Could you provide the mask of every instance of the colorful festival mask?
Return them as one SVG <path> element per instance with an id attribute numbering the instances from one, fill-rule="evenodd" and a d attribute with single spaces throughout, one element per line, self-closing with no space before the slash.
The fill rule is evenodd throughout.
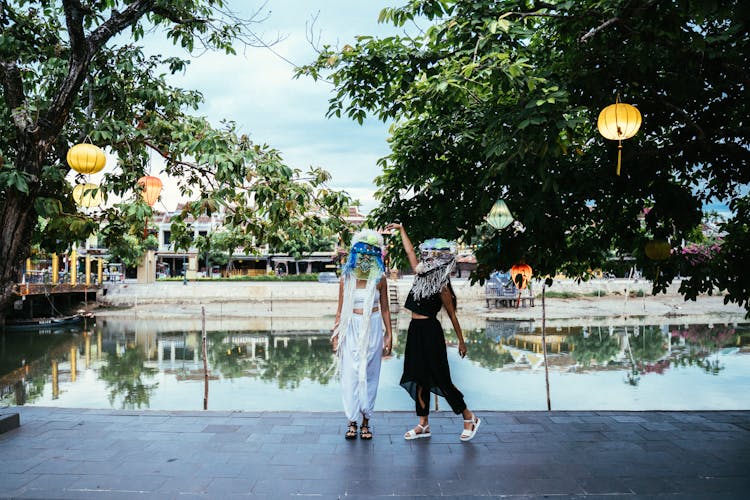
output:
<path id="1" fill-rule="evenodd" d="M 455 257 L 456 247 L 455 243 L 441 238 L 432 238 L 419 245 L 420 255 L 420 261 L 416 269 L 416 274 L 412 290 L 416 300 L 420 299 L 440 292 L 444 286 L 448 284 L 451 273 L 455 265 Z"/>
<path id="2" fill-rule="evenodd" d="M 342 271 L 343 275 L 349 275 L 353 274 L 358 279 L 378 279 L 384 274 L 385 270 L 381 248 L 383 244 L 381 235 L 374 231 L 370 230 L 364 230 L 355 234 L 353 238 L 354 243 L 349 254 L 347 261 Z"/>

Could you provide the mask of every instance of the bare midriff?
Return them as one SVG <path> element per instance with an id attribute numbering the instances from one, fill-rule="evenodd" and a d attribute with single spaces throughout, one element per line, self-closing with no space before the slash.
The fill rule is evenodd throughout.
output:
<path id="1" fill-rule="evenodd" d="M 359 314 L 359 315 L 363 314 L 364 310 L 364 309 L 359 308 L 355 308 L 352 310 L 354 314 Z M 373 313 L 380 311 L 378 307 L 374 307 L 372 310 Z"/>

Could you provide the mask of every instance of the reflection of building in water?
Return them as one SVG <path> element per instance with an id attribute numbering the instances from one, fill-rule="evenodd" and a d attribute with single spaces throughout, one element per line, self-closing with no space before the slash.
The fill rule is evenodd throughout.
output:
<path id="1" fill-rule="evenodd" d="M 517 334 L 506 341 L 508 344 L 538 353 L 542 352 L 542 334 Z M 545 336 L 548 351 L 557 353 L 568 352 L 571 350 L 568 341 L 569 334 L 548 334 Z"/>
<path id="2" fill-rule="evenodd" d="M 262 347 L 264 359 L 269 360 L 269 338 L 267 335 L 251 334 L 231 334 L 225 341 L 236 346 L 243 346 L 251 358 L 256 358 L 258 349 L 258 347 Z M 274 338 L 274 348 L 277 344 L 277 338 Z"/>
<path id="3" fill-rule="evenodd" d="M 502 342 L 502 339 L 507 339 L 515 335 L 520 332 L 529 332 L 533 331 L 534 325 L 533 321 L 496 320 L 489 319 L 486 323 L 485 330 L 485 334 L 490 338 L 498 342 Z"/>
<path id="4" fill-rule="evenodd" d="M 57 345 L 49 351 L 39 353 L 39 357 L 28 360 L 24 359 L 20 367 L 0 377 L 0 400 L 1 404 L 24 405 L 33 402 L 49 390 L 53 399 L 57 399 L 64 390 L 64 384 L 73 384 L 86 372 L 99 369 L 104 362 L 102 354 L 102 335 L 100 331 L 94 334 L 90 331 L 84 330 Z M 33 356 L 34 346 L 30 343 L 26 348 L 25 355 Z M 47 339 L 55 334 L 36 333 Z M 92 338 L 95 334 L 96 343 L 92 344 Z M 49 382 L 49 389 L 44 388 Z"/>

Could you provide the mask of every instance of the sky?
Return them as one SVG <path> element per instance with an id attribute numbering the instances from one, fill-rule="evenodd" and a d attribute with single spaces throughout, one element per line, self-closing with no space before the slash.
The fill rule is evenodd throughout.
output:
<path id="1" fill-rule="evenodd" d="M 330 187 L 344 190 L 362 203 L 361 210 L 366 213 L 378 204 L 373 197 L 375 189 L 374 178 L 381 173 L 376 161 L 389 153 L 386 140 L 388 125 L 373 119 L 361 125 L 347 118 L 325 118 L 332 85 L 305 77 L 293 79 L 294 67 L 284 58 L 300 66 L 315 61 L 316 53 L 307 36 L 307 26 L 315 16 L 314 32 L 321 42 L 337 46 L 352 42 L 357 35 L 380 35 L 392 32 L 395 28 L 377 23 L 378 14 L 383 7 L 401 5 L 403 1 L 269 0 L 261 10 L 262 23 L 255 25 L 258 34 L 268 41 L 283 38 L 271 48 L 237 48 L 238 55 L 233 56 L 211 52 L 192 58 L 186 72 L 173 77 L 171 82 L 183 88 L 198 90 L 204 95 L 205 103 L 198 112 L 217 126 L 222 119 L 236 121 L 240 133 L 246 134 L 257 144 L 266 144 L 280 151 L 287 164 L 305 171 L 310 166 L 321 167 L 331 173 Z M 253 0 L 229 0 L 229 7 L 248 16 L 264 3 Z M 175 185 L 166 181 L 162 197 L 163 206 L 172 210 L 180 199 Z M 186 53 L 169 45 L 166 41 L 158 40 L 152 49 L 185 57 Z"/>

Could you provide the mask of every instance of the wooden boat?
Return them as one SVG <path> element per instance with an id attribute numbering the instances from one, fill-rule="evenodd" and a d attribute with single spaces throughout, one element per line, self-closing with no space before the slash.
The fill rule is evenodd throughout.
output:
<path id="1" fill-rule="evenodd" d="M 6 319 L 4 327 L 5 331 L 23 330 L 52 329 L 74 325 L 82 322 L 85 317 L 91 317 L 90 315 L 78 314 L 68 316 L 24 319 Z"/>

